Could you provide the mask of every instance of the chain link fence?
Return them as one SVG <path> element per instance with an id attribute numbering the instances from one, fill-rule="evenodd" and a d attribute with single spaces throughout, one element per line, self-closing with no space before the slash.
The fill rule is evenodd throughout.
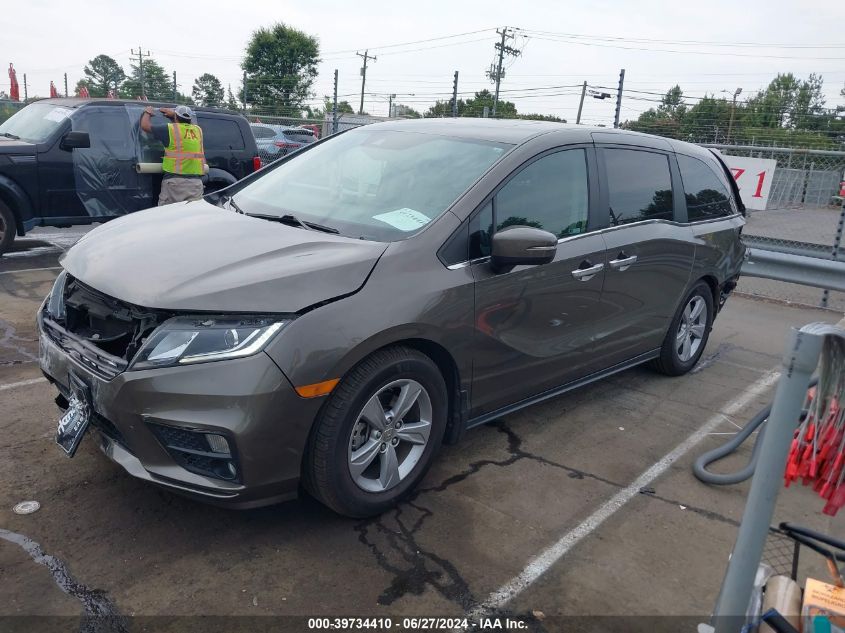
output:
<path id="1" fill-rule="evenodd" d="M 321 118 L 286 117 L 254 110 L 250 110 L 245 115 L 250 124 L 263 165 L 270 163 L 326 136 L 386 119 L 385 118 L 345 113 L 339 114 L 335 119 L 330 112 Z"/>
<path id="2" fill-rule="evenodd" d="M 776 164 L 765 210 L 751 211 L 742 237 L 748 247 L 816 258 L 845 260 L 845 250 L 842 243 L 842 227 L 845 215 L 840 194 L 840 183 L 845 172 L 845 152 L 836 151 L 729 145 L 709 145 L 727 156 L 739 156 L 775 160 Z M 818 290 L 814 288 L 765 279 L 743 278 L 737 290 L 754 296 L 792 303 L 825 307 L 845 311 L 845 294 Z"/>

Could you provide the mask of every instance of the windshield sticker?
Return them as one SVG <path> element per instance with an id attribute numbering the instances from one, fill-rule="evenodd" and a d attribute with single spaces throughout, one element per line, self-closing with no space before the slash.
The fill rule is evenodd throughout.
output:
<path id="1" fill-rule="evenodd" d="M 71 109 L 66 108 L 62 107 L 55 107 L 51 111 L 44 115 L 43 119 L 57 122 L 61 122 L 71 114 Z"/>
<path id="2" fill-rule="evenodd" d="M 419 212 L 409 208 L 404 208 L 374 216 L 373 219 L 384 222 L 402 231 L 407 232 L 416 230 L 424 226 L 431 221 L 431 218 Z"/>

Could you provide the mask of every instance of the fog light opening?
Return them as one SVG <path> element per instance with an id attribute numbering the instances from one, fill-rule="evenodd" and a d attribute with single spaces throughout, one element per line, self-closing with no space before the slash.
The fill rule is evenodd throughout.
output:
<path id="1" fill-rule="evenodd" d="M 223 436 L 215 434 L 206 434 L 206 439 L 211 450 L 211 451 L 215 453 L 230 454 L 230 447 L 227 439 Z"/>

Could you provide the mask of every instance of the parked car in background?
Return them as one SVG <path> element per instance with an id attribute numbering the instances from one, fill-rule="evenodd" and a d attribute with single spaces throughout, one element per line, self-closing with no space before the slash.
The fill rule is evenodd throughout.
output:
<path id="1" fill-rule="evenodd" d="M 156 109 L 155 119 L 164 120 L 157 108 L 174 104 L 122 100 L 65 98 L 40 100 L 23 108 L 0 125 L 0 255 L 10 247 L 16 235 L 21 236 L 36 226 L 64 227 L 104 221 L 156 205 L 162 174 L 138 173 L 138 163 L 161 163 L 164 149 L 160 142 L 139 130 L 140 113 L 150 104 Z M 217 109 L 195 108 L 196 122 L 203 130 L 205 159 L 210 169 L 204 177 L 206 192 L 221 189 L 256 171 L 261 165 L 256 144 L 246 119 L 238 114 Z"/>
<path id="2" fill-rule="evenodd" d="M 270 162 L 295 151 L 317 140 L 315 133 L 309 128 L 302 126 L 285 126 L 251 122 L 250 126 L 263 161 Z"/>
<path id="3" fill-rule="evenodd" d="M 745 251 L 739 235 L 746 221 L 737 186 L 720 157 L 697 145 L 636 133 L 543 122 L 484 119 L 424 119 L 373 124 L 333 136 L 213 196 L 181 206 L 174 222 L 172 209 L 153 209 L 94 229 L 63 256 L 63 271 L 38 313 L 41 369 L 59 391 L 66 410 L 56 438 L 71 455 L 89 424 L 107 455 L 136 477 L 205 501 L 248 508 L 296 496 L 300 484 L 335 511 L 357 517 L 380 513 L 408 494 L 424 475 L 443 441 L 454 442 L 468 429 L 645 362 L 666 375 L 677 376 L 692 370 L 704 351 L 713 322 L 737 282 Z"/>

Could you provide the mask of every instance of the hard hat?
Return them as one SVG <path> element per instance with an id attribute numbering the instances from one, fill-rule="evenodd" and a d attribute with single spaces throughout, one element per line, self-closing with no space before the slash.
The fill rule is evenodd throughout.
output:
<path id="1" fill-rule="evenodd" d="M 190 107 L 184 105 L 180 105 L 175 108 L 175 115 L 179 118 L 185 120 L 191 120 L 194 116 L 194 114 Z"/>

